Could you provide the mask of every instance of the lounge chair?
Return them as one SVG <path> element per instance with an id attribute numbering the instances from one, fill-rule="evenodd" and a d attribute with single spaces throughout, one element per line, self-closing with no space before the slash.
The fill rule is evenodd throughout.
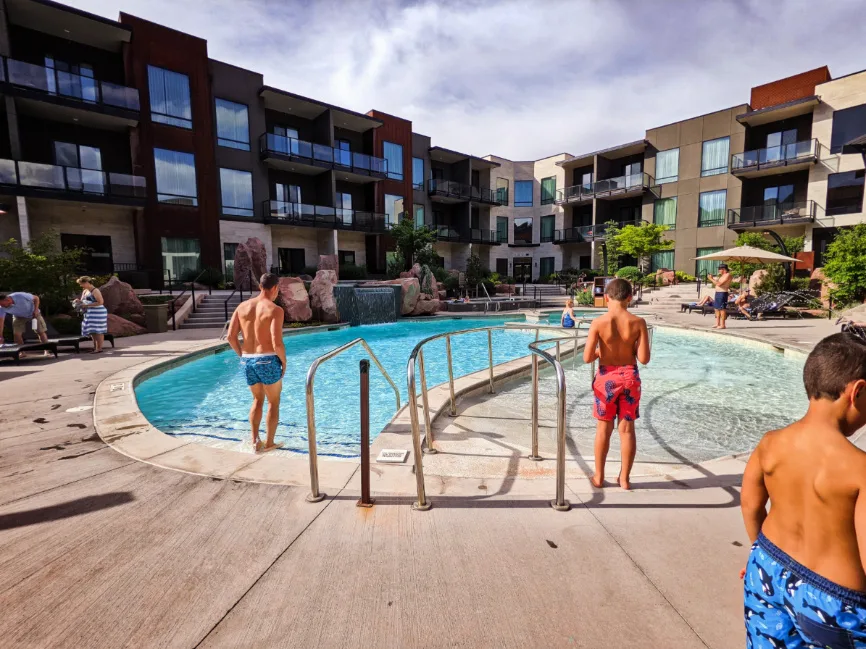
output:
<path id="1" fill-rule="evenodd" d="M 783 318 L 794 314 L 802 318 L 801 313 L 794 311 L 790 311 L 786 308 L 798 297 L 793 293 L 780 293 L 778 294 L 766 295 L 754 300 L 746 309 L 750 316 L 757 316 L 757 319 L 762 320 L 769 316 L 778 316 Z"/>
<path id="2" fill-rule="evenodd" d="M 75 350 L 76 353 L 80 353 L 80 344 L 91 340 L 91 336 L 70 336 L 68 337 L 53 339 L 52 341 L 57 343 L 60 349 L 66 348 L 67 349 L 71 348 Z M 114 335 L 106 333 L 104 337 L 105 342 L 109 342 L 113 349 L 115 346 Z"/>
<path id="3" fill-rule="evenodd" d="M 0 358 L 14 358 L 16 365 L 20 365 L 20 357 L 22 353 L 26 353 L 38 351 L 50 351 L 56 359 L 58 355 L 58 343 L 50 341 L 46 343 L 39 342 L 37 343 L 26 343 L 22 345 L 12 345 L 0 347 Z"/>
<path id="4" fill-rule="evenodd" d="M 850 333 L 857 337 L 866 342 L 866 326 L 862 323 L 851 322 L 843 323 L 841 330 L 843 332 Z"/>

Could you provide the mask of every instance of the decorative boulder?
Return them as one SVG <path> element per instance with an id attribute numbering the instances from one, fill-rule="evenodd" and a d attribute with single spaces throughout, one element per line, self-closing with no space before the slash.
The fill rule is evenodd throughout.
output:
<path id="1" fill-rule="evenodd" d="M 113 314 L 108 313 L 107 328 L 108 332 L 116 337 L 121 337 L 137 335 L 148 333 L 144 327 Z"/>
<path id="2" fill-rule="evenodd" d="M 663 271 L 662 277 L 663 285 L 667 286 L 669 285 L 673 285 L 677 283 L 675 271 Z"/>
<path id="3" fill-rule="evenodd" d="M 269 270 L 267 266 L 267 252 L 262 241 L 252 236 L 244 243 L 239 244 L 235 252 L 234 269 L 234 280 L 235 286 L 240 286 L 246 289 L 251 289 L 250 282 L 250 274 L 254 284 L 257 284 L 260 277 Z"/>
<path id="4" fill-rule="evenodd" d="M 144 307 L 129 284 L 121 281 L 116 277 L 112 276 L 107 283 L 99 288 L 103 298 L 105 306 L 109 314 L 139 315 L 144 316 Z"/>
<path id="5" fill-rule="evenodd" d="M 830 304 L 830 292 L 837 287 L 837 285 L 827 280 L 822 268 L 817 268 L 811 273 L 810 280 L 810 289 L 820 290 L 820 297 L 822 304 L 825 308 L 829 308 Z"/>
<path id="6" fill-rule="evenodd" d="M 309 322 L 312 318 L 312 311 L 310 305 L 310 299 L 306 289 L 304 283 L 301 279 L 292 277 L 281 277 L 279 280 L 279 295 L 278 302 L 283 308 L 285 312 L 285 318 L 287 322 Z"/>
<path id="7" fill-rule="evenodd" d="M 751 276 L 749 282 L 749 289 L 752 295 L 756 295 L 756 289 L 761 283 L 769 272 L 763 269 L 757 269 Z"/>
<path id="8" fill-rule="evenodd" d="M 412 273 L 411 271 L 404 271 L 399 274 L 399 278 L 402 279 L 410 278 L 415 277 Z"/>
<path id="9" fill-rule="evenodd" d="M 411 276 L 421 279 L 423 273 L 421 265 L 416 262 L 412 267 L 410 271 Z"/>
<path id="10" fill-rule="evenodd" d="M 411 315 L 421 295 L 420 284 L 418 279 L 413 277 L 402 277 L 398 279 L 376 282 L 367 282 L 360 285 L 363 288 L 400 285 L 402 298 L 401 307 L 401 315 Z"/>
<path id="11" fill-rule="evenodd" d="M 339 314 L 334 293 L 334 287 L 337 283 L 337 275 L 335 270 L 318 270 L 310 288 L 310 304 L 313 310 L 318 314 L 320 319 L 326 323 L 334 323 L 339 322 Z"/>
<path id="12" fill-rule="evenodd" d="M 320 255 L 319 257 L 318 270 L 333 270 L 336 274 L 337 279 L 339 279 L 339 260 L 337 255 Z"/>
<path id="13" fill-rule="evenodd" d="M 430 299 L 426 294 L 422 294 L 411 314 L 413 316 L 430 315 L 439 311 L 441 307 L 441 302 L 436 299 Z"/>

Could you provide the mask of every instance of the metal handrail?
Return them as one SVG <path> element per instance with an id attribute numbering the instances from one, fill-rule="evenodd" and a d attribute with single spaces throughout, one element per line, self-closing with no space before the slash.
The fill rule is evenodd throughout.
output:
<path id="1" fill-rule="evenodd" d="M 401 405 L 399 390 L 372 350 L 363 338 L 358 338 L 315 359 L 308 370 L 306 381 L 306 400 L 311 489 L 311 494 L 306 498 L 310 502 L 321 502 L 327 495 L 319 491 L 319 486 L 317 460 L 316 432 L 314 395 L 313 388 L 315 375 L 320 365 L 353 347 L 360 344 L 364 348 L 395 392 L 397 410 Z"/>
<path id="2" fill-rule="evenodd" d="M 229 314 L 228 307 L 229 303 L 237 292 L 239 295 L 239 303 L 244 301 L 243 296 L 243 281 L 237 283 L 237 284 L 232 292 L 224 302 L 224 315 L 227 322 L 229 321 Z M 249 294 L 252 295 L 254 283 L 255 284 L 251 268 L 248 272 L 249 286 Z"/>
<path id="3" fill-rule="evenodd" d="M 172 331 L 176 330 L 176 303 L 186 292 L 188 288 L 191 292 L 192 306 L 192 311 L 196 313 L 195 296 L 195 284 L 205 273 L 209 269 L 205 268 L 190 282 L 190 286 L 183 289 L 180 294 L 169 302 L 172 322 Z M 209 287 L 209 295 L 212 291 L 212 287 Z"/>

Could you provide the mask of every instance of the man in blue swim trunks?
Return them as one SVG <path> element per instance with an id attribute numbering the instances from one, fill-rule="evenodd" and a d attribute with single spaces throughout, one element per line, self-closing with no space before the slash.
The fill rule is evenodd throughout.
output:
<path id="1" fill-rule="evenodd" d="M 267 273 L 260 277 L 260 295 L 241 303 L 232 316 L 228 334 L 228 341 L 233 350 L 241 357 L 241 367 L 253 397 L 253 403 L 249 416 L 252 434 L 252 442 L 255 452 L 266 452 L 281 447 L 283 443 L 275 443 L 274 439 L 278 423 L 282 379 L 286 366 L 286 355 L 282 337 L 283 333 L 284 310 L 274 302 L 279 293 L 279 279 L 275 274 Z M 267 440 L 263 443 L 258 436 L 265 399 L 269 403 L 266 420 Z M 243 343 L 238 340 L 239 333 L 243 333 Z"/>
<path id="2" fill-rule="evenodd" d="M 809 356 L 804 367 L 804 382 L 810 406 L 802 419 L 785 428 L 767 433 L 754 451 L 743 474 L 741 505 L 746 528 L 753 544 L 744 575 L 744 613 L 749 649 L 810 647 L 857 649 L 866 647 L 866 455 L 847 439 L 866 424 L 866 344 L 851 334 L 838 333 L 819 342 Z M 773 503 L 769 513 L 765 510 L 768 500 Z"/>
<path id="3" fill-rule="evenodd" d="M 713 283 L 716 288 L 713 307 L 715 311 L 716 324 L 711 328 L 726 329 L 727 307 L 730 287 L 733 277 L 726 264 L 720 264 L 719 269 L 721 272 L 718 278 L 708 273 L 707 278 Z"/>

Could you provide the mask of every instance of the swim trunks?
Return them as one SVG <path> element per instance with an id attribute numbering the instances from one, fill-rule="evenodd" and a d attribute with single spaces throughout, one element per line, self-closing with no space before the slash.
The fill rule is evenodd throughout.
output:
<path id="1" fill-rule="evenodd" d="M 747 647 L 753 649 L 816 647 L 831 649 L 866 649 L 866 593 L 851 590 L 828 580 L 800 564 L 760 534 L 751 551 L 744 581 L 744 613 L 747 636 Z"/>
<path id="2" fill-rule="evenodd" d="M 618 366 L 608 366 L 600 365 L 597 373 L 593 381 L 594 402 L 593 415 L 596 419 L 603 421 L 612 421 L 617 417 L 622 421 L 636 421 L 639 417 L 639 405 L 641 394 L 641 379 L 636 365 Z"/>
<path id="3" fill-rule="evenodd" d="M 729 292 L 721 292 L 717 291 L 714 295 L 714 302 L 713 306 L 715 310 L 725 310 L 728 302 Z"/>
<path id="4" fill-rule="evenodd" d="M 282 379 L 282 367 L 279 357 L 273 354 L 244 354 L 241 359 L 241 365 L 245 375 L 246 381 L 248 386 L 252 386 L 258 384 L 271 385 Z"/>

